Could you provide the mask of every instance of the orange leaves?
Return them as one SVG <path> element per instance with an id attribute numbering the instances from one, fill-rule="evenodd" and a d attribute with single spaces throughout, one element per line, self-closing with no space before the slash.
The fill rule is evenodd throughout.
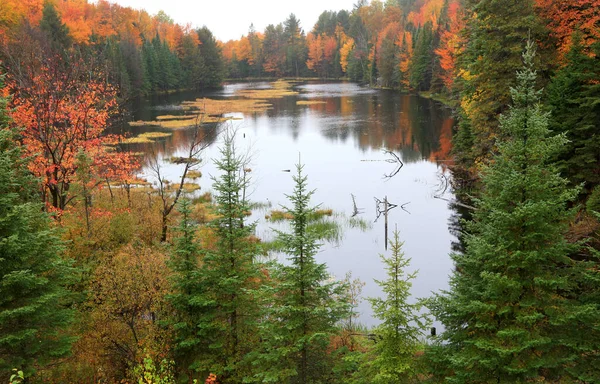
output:
<path id="1" fill-rule="evenodd" d="M 325 77 L 327 72 L 327 65 L 332 64 L 337 50 L 337 42 L 335 36 L 328 36 L 325 34 L 321 34 L 316 36 L 311 33 L 309 33 L 307 37 L 308 53 L 308 59 L 306 63 L 308 68 L 315 71 L 320 77 Z"/>
<path id="2" fill-rule="evenodd" d="M 440 60 L 440 65 L 442 69 L 441 76 L 443 82 L 448 90 L 452 87 L 455 77 L 456 61 L 462 41 L 459 31 L 464 27 L 464 19 L 461 10 L 459 0 L 452 0 L 448 6 L 448 25 L 441 31 L 440 43 L 439 47 L 435 51 Z"/>
<path id="3" fill-rule="evenodd" d="M 547 20 L 552 35 L 558 40 L 559 46 L 559 51 L 564 54 L 569 51 L 571 44 L 571 36 L 576 31 L 582 32 L 584 45 L 588 46 L 600 38 L 600 0 L 536 0 L 537 10 L 541 17 Z"/>
<path id="4" fill-rule="evenodd" d="M 116 110 L 115 91 L 110 86 L 94 79 L 102 77 L 89 68 L 84 68 L 81 62 L 74 61 L 68 69 L 60 69 L 53 60 L 49 60 L 37 70 L 32 69 L 31 78 L 19 79 L 22 86 L 14 90 L 13 107 L 11 116 L 15 124 L 23 128 L 22 137 L 26 155 L 32 159 L 29 167 L 32 172 L 43 180 L 44 196 L 51 198 L 47 202 L 55 208 L 64 209 L 69 201 L 69 186 L 74 181 L 77 168 L 77 155 L 82 150 L 91 160 L 92 173 L 105 178 L 121 178 L 132 172 L 135 163 L 130 156 L 109 151 L 107 145 L 116 143 L 118 138 L 114 136 L 105 136 L 104 132 L 110 115 Z"/>

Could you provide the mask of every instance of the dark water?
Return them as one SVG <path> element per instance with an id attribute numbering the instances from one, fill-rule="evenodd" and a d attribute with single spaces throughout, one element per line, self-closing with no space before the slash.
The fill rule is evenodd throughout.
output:
<path id="1" fill-rule="evenodd" d="M 274 108 L 264 113 L 247 115 L 235 114 L 242 119 L 227 123 L 238 130 L 237 143 L 240 151 L 251 155 L 252 183 L 250 198 L 254 201 L 271 203 L 274 209 L 287 202 L 284 194 L 291 193 L 293 186 L 291 174 L 282 170 L 293 169 L 300 155 L 310 187 L 316 189 L 312 202 L 334 210 L 343 222 L 353 213 L 352 193 L 362 213 L 358 215 L 372 227 L 366 230 L 345 227 L 342 240 L 324 244 L 318 255 L 318 260 L 327 264 L 332 275 L 342 279 L 348 270 L 367 283 L 362 293 L 364 297 L 380 295 L 380 290 L 373 280 L 386 278 L 378 255 L 384 252 L 384 217 L 376 221 L 376 198 L 383 200 L 386 195 L 390 202 L 399 205 L 389 212 L 390 233 L 396 227 L 400 232 L 406 256 L 412 259 L 410 271 L 418 270 L 418 276 L 413 283 L 413 297 L 426 297 L 446 287 L 452 263 L 448 255 L 454 239 L 447 228 L 451 213 L 446 200 L 452 198 L 450 189 L 444 190 L 445 178 L 450 177 L 446 169 L 453 121 L 449 111 L 432 101 L 414 96 L 365 88 L 349 83 L 317 83 L 296 86 L 300 94 L 270 101 Z M 194 99 L 198 95 L 181 93 L 137 106 L 136 119 L 150 120 L 157 115 L 179 113 L 176 106 L 182 101 Z M 163 158 L 183 153 L 190 136 L 189 130 L 175 130 L 172 136 L 154 145 L 131 145 L 133 151 L 157 151 Z M 215 169 L 210 159 L 218 157 L 219 138 L 208 130 L 207 139 L 212 143 L 203 156 L 201 191 L 211 190 L 209 175 L 215 175 Z M 257 236 L 267 239 L 273 237 L 272 228 L 283 228 L 277 224 L 265 223 L 264 216 L 269 210 L 259 210 L 250 218 L 258 221 Z M 234 97 L 236 90 L 245 88 L 268 87 L 267 83 L 228 84 L 224 90 L 212 95 L 219 98 Z M 360 306 L 362 322 L 368 325 L 376 324 L 366 300 Z M 164 163 L 166 173 L 174 182 L 180 174 L 179 166 Z M 396 172 L 393 156 L 383 150 L 393 151 L 405 164 L 392 179 L 385 176 Z M 307 106 L 295 104 L 299 100 L 320 100 L 326 103 Z M 136 133 L 147 129 L 135 128 Z"/>

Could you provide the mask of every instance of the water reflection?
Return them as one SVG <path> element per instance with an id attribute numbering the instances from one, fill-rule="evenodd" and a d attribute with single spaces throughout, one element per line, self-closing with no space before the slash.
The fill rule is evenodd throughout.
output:
<path id="1" fill-rule="evenodd" d="M 391 203 L 405 205 L 410 214 L 398 208 L 390 211 L 389 222 L 390 230 L 398 228 L 405 243 L 404 252 L 412 259 L 411 270 L 420 270 L 413 286 L 413 295 L 417 297 L 431 296 L 431 292 L 447 288 L 447 278 L 453 265 L 448 255 L 454 238 L 447 228 L 451 213 L 447 202 L 436 198 L 441 173 L 446 172 L 453 122 L 449 112 L 430 100 L 388 91 L 378 91 L 347 83 L 305 84 L 295 87 L 299 94 L 269 101 L 274 106 L 266 112 L 243 115 L 243 119 L 227 123 L 238 129 L 237 143 L 240 149 L 251 153 L 253 184 L 251 199 L 262 202 L 270 201 L 275 208 L 287 203 L 285 195 L 293 190 L 291 175 L 281 170 L 293 168 L 301 153 L 310 188 L 317 189 L 312 202 L 350 217 L 354 209 L 351 193 L 362 210 L 361 218 L 371 222 L 376 219 L 375 198 L 382 199 L 387 196 Z M 377 255 L 384 252 L 383 221 L 379 220 L 371 230 L 347 229 L 340 244 L 325 244 L 318 256 L 320 261 L 327 263 L 332 273 L 341 278 L 349 270 L 366 282 L 364 296 L 378 296 L 381 292 L 373 280 L 384 278 L 384 271 Z M 191 137 L 191 131 L 137 127 L 130 130 L 136 134 L 150 130 L 173 132 L 172 136 L 152 144 L 138 144 L 128 146 L 133 151 L 149 153 L 153 151 L 163 158 L 182 155 Z M 155 104 L 149 103 L 141 106 L 135 119 L 152 120 L 170 106 L 205 95 L 185 94 L 165 97 Z M 235 98 L 238 90 L 256 87 L 265 88 L 269 83 L 243 83 L 229 85 L 212 97 Z M 211 145 L 202 157 L 208 160 L 218 157 L 216 125 L 201 127 Z M 258 221 L 257 236 L 265 238 L 272 236 L 272 227 L 279 224 L 264 223 L 265 212 L 258 211 L 251 218 Z M 386 161 L 389 157 L 382 149 L 394 151 L 405 165 L 392 179 L 383 176 L 394 171 L 395 165 Z M 181 170 L 175 164 L 165 164 L 164 173 L 175 182 Z M 365 301 L 360 307 L 363 323 L 373 324 L 369 305 Z M 214 165 L 206 160 L 201 171 L 206 175 L 218 175 Z M 210 190 L 210 178 L 204 176 L 201 180 L 202 191 Z M 309 100 L 318 104 L 300 105 L 296 102 Z"/>

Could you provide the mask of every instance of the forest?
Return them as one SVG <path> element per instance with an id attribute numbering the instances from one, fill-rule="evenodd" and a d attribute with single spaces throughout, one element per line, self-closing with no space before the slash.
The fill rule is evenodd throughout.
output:
<path id="1" fill-rule="evenodd" d="M 0 5 L 0 383 L 300 383 L 600 383 L 600 0 L 359 0 L 351 10 L 324 11 L 310 31 L 293 15 L 258 32 L 253 27 L 237 41 L 219 41 L 209 29 L 178 25 L 163 11 L 155 15 L 102 0 L 1 0 Z M 333 279 L 316 257 L 323 243 L 320 218 L 328 213 L 311 200 L 314 190 L 301 162 L 290 173 L 295 185 L 278 215 L 290 225 L 269 243 L 258 238 L 249 216 L 257 206 L 245 193 L 253 179 L 246 155 L 236 144 L 236 131 L 208 112 L 189 129 L 192 139 L 185 156 L 175 160 L 183 169 L 177 184 L 164 181 L 159 164 L 150 165 L 158 181 L 153 185 L 140 177 L 141 159 L 121 146 L 127 138 L 108 128 L 131 119 L 127 106 L 136 99 L 183 90 L 218 89 L 225 81 L 280 78 L 348 81 L 436 99 L 452 108 L 458 122 L 452 134 L 452 185 L 461 214 L 460 245 L 450 256 L 454 263 L 449 289 L 415 301 L 410 300 L 414 274 L 408 272 L 411 255 L 404 255 L 402 233 L 391 233 L 388 252 L 379 256 L 385 279 L 375 281 L 384 295 L 367 299 L 379 324 L 371 328 L 360 324 L 357 307 L 363 283 L 357 278 Z M 200 179 L 201 152 L 218 136 L 222 142 L 211 193 L 188 194 L 189 180 Z M 430 337 L 432 317 L 444 324 L 443 333 Z"/>

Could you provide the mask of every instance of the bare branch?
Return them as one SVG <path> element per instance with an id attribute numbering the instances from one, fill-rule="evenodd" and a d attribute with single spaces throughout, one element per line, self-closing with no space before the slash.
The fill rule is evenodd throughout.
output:
<path id="1" fill-rule="evenodd" d="M 389 174 L 384 174 L 384 178 L 388 180 L 392 178 L 397 175 L 404 165 L 404 164 L 398 156 L 392 151 L 386 150 L 382 150 L 384 151 L 384 153 L 392 155 L 394 157 L 391 159 L 387 159 L 386 162 L 397 164 L 395 170 Z"/>

